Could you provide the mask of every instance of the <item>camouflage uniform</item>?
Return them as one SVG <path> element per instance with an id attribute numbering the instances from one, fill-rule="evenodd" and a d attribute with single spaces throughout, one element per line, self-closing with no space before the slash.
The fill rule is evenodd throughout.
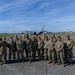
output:
<path id="1" fill-rule="evenodd" d="M 55 62 L 55 56 L 54 58 L 55 54 L 55 50 L 54 47 L 55 49 L 54 45 L 55 43 L 53 41 L 49 40 L 48 51 L 48 53 L 49 63 L 53 62 L 54 64 Z"/>
<path id="2" fill-rule="evenodd" d="M 55 52 L 54 53 L 55 60 L 57 61 L 57 54 L 55 48 L 54 49 Z M 53 38 L 54 46 L 57 40 L 56 37 L 53 37 Z"/>
<path id="3" fill-rule="evenodd" d="M 1 44 L 0 52 L 1 56 L 1 62 L 2 60 L 2 55 L 4 58 L 4 63 L 6 63 L 7 57 L 7 51 L 8 43 L 6 41 L 2 41 L 0 44 Z"/>
<path id="4" fill-rule="evenodd" d="M 66 47 L 65 45 L 65 58 L 68 59 L 69 57 L 69 61 L 72 65 L 72 58 L 73 54 L 72 51 L 74 43 L 73 40 L 69 39 L 71 40 L 66 40 L 65 43 Z"/>
<path id="5" fill-rule="evenodd" d="M 26 39 L 25 38 L 21 40 L 24 42 L 25 45 L 24 48 L 24 56 L 25 58 L 26 50 Z"/>
<path id="6" fill-rule="evenodd" d="M 2 53 L 1 48 L 0 49 L 0 64 L 2 64 Z M 1 47 L 1 40 L 0 42 L 0 47 Z"/>
<path id="7" fill-rule="evenodd" d="M 17 49 L 16 44 L 16 42 L 14 41 L 11 42 L 10 40 L 9 45 L 9 60 L 11 60 L 11 56 L 13 55 L 13 60 L 15 60 L 15 53 Z"/>
<path id="8" fill-rule="evenodd" d="M 32 56 L 35 61 L 36 52 L 38 48 L 38 41 L 37 40 L 33 40 L 32 43 Z"/>
<path id="9" fill-rule="evenodd" d="M 18 39 L 16 33 L 14 36 L 14 41 L 17 42 L 19 38 Z"/>
<path id="10" fill-rule="evenodd" d="M 32 47 L 31 49 L 32 43 L 31 39 L 27 38 L 25 39 L 26 43 L 26 47 L 25 52 L 26 52 L 26 56 L 30 63 L 31 63 L 31 55 Z"/>
<path id="11" fill-rule="evenodd" d="M 62 63 L 63 65 L 64 63 L 64 57 L 63 59 L 64 53 L 64 44 L 61 40 L 60 43 L 58 40 L 55 44 L 56 53 L 57 53 L 58 64 Z"/>
<path id="12" fill-rule="evenodd" d="M 38 48 L 39 54 L 38 52 L 39 56 L 39 59 L 43 60 L 44 52 L 44 42 L 42 40 L 38 40 Z"/>
<path id="13" fill-rule="evenodd" d="M 17 35 L 13 35 L 15 36 L 13 37 L 15 42 L 16 42 L 16 45 L 18 40 L 19 42 L 19 37 L 18 39 Z M 17 56 L 18 54 L 18 50 L 16 50 L 15 55 L 15 57 L 19 57 Z"/>
<path id="14" fill-rule="evenodd" d="M 53 39 L 54 44 L 57 40 L 56 38 L 53 38 Z"/>
<path id="15" fill-rule="evenodd" d="M 48 56 L 48 40 L 45 40 L 44 43 L 44 50 L 45 60 L 47 60 Z"/>
<path id="16" fill-rule="evenodd" d="M 24 54 L 24 49 L 25 45 L 24 41 L 20 40 L 18 41 L 17 42 L 18 55 L 18 60 L 20 60 L 20 54 L 21 56 L 22 61 L 24 59 L 24 55 L 23 52 Z"/>

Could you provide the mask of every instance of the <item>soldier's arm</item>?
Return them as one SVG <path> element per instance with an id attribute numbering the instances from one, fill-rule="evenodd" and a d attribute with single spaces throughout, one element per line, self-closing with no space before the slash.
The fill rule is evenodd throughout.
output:
<path id="1" fill-rule="evenodd" d="M 41 43 L 40 47 L 41 49 L 44 45 L 44 42 L 42 40 Z"/>
<path id="2" fill-rule="evenodd" d="M 53 45 L 51 49 L 54 50 L 55 47 L 53 43 Z"/>
<path id="3" fill-rule="evenodd" d="M 64 43 L 62 43 L 62 45 L 59 50 L 62 51 L 64 48 Z"/>
<path id="4" fill-rule="evenodd" d="M 74 42 L 72 40 L 71 43 L 69 47 L 69 49 L 72 49 L 74 44 Z"/>
<path id="5" fill-rule="evenodd" d="M 31 48 L 32 44 L 32 41 L 30 39 L 28 48 Z"/>
<path id="6" fill-rule="evenodd" d="M 57 44 L 56 42 L 54 46 L 56 51 L 58 50 L 57 45 Z"/>
<path id="7" fill-rule="evenodd" d="M 19 51 L 19 46 L 17 41 L 16 46 Z"/>

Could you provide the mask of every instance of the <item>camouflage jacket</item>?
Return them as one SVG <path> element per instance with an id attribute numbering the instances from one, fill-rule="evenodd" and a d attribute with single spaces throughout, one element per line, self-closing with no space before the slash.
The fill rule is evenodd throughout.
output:
<path id="1" fill-rule="evenodd" d="M 32 49 L 38 49 L 38 41 L 37 40 L 33 40 L 32 43 Z"/>
<path id="2" fill-rule="evenodd" d="M 53 41 L 49 41 L 48 44 L 48 50 L 54 50 L 55 46 L 54 47 L 55 42 Z"/>
<path id="3" fill-rule="evenodd" d="M 2 51 L 6 51 L 8 46 L 8 43 L 6 41 L 2 41 L 0 44 L 0 50 Z"/>
<path id="4" fill-rule="evenodd" d="M 64 44 L 61 40 L 61 42 L 57 41 L 55 44 L 55 47 L 56 51 L 61 51 L 61 53 L 64 49 Z"/>
<path id="5" fill-rule="evenodd" d="M 73 48 L 74 43 L 73 40 L 67 40 L 65 41 L 66 47 L 67 49 L 72 50 Z"/>
<path id="6" fill-rule="evenodd" d="M 31 39 L 25 39 L 26 43 L 26 47 L 27 49 L 31 49 L 32 45 L 32 43 Z"/>
<path id="7" fill-rule="evenodd" d="M 24 41 L 17 41 L 17 49 L 19 50 L 24 49 L 25 45 Z"/>
<path id="8" fill-rule="evenodd" d="M 38 40 L 38 49 L 43 49 L 44 47 L 44 42 L 42 40 Z"/>
<path id="9" fill-rule="evenodd" d="M 44 49 L 48 49 L 48 43 L 49 43 L 46 39 L 44 42 Z"/>
<path id="10" fill-rule="evenodd" d="M 16 42 L 14 41 L 8 43 L 10 51 L 11 50 L 17 50 Z"/>

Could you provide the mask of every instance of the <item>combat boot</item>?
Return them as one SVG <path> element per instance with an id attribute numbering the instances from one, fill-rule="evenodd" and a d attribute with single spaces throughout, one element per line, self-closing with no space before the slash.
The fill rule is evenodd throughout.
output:
<path id="1" fill-rule="evenodd" d="M 1 66 L 3 64 L 1 63 L 0 63 Z"/>
<path id="2" fill-rule="evenodd" d="M 29 60 L 29 63 L 31 63 L 31 60 Z"/>
<path id="3" fill-rule="evenodd" d="M 52 61 L 49 61 L 48 64 L 52 63 Z"/>
<path id="4" fill-rule="evenodd" d="M 59 61 L 57 65 L 60 65 L 61 63 Z"/>
<path id="5" fill-rule="evenodd" d="M 53 62 L 53 65 L 55 65 L 55 62 Z"/>

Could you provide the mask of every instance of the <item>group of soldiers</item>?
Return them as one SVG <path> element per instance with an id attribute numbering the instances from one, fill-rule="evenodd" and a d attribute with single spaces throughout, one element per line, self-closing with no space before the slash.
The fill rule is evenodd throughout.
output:
<path id="1" fill-rule="evenodd" d="M 14 35 L 14 37 L 10 37 L 10 41 L 8 43 L 6 40 L 6 36 L 5 38 L 4 36 L 0 42 L 0 63 L 2 66 L 2 57 L 5 64 L 7 60 L 7 55 L 9 55 L 8 57 L 10 62 L 12 60 L 12 56 L 14 61 L 16 60 L 16 52 L 17 54 L 18 62 L 20 62 L 20 60 L 24 61 L 25 59 L 25 58 L 31 63 L 33 59 L 35 61 L 36 60 L 36 56 L 38 55 L 38 59 L 42 61 L 44 60 L 44 61 L 48 60 L 49 61 L 48 64 L 53 63 L 53 66 L 57 61 L 58 65 L 62 64 L 64 66 L 66 62 L 67 62 L 72 65 L 73 64 L 72 62 L 73 52 L 72 54 L 73 45 L 74 45 L 73 41 L 70 37 L 70 35 L 67 35 L 65 40 L 63 40 L 62 41 L 61 36 L 58 36 L 56 39 L 55 34 L 53 34 L 49 37 L 45 34 L 41 35 L 43 36 L 39 35 L 34 35 L 31 40 L 31 38 L 30 38 L 28 34 L 24 34 L 18 38 L 17 35 Z M 8 47 L 9 51 L 7 49 Z"/>

